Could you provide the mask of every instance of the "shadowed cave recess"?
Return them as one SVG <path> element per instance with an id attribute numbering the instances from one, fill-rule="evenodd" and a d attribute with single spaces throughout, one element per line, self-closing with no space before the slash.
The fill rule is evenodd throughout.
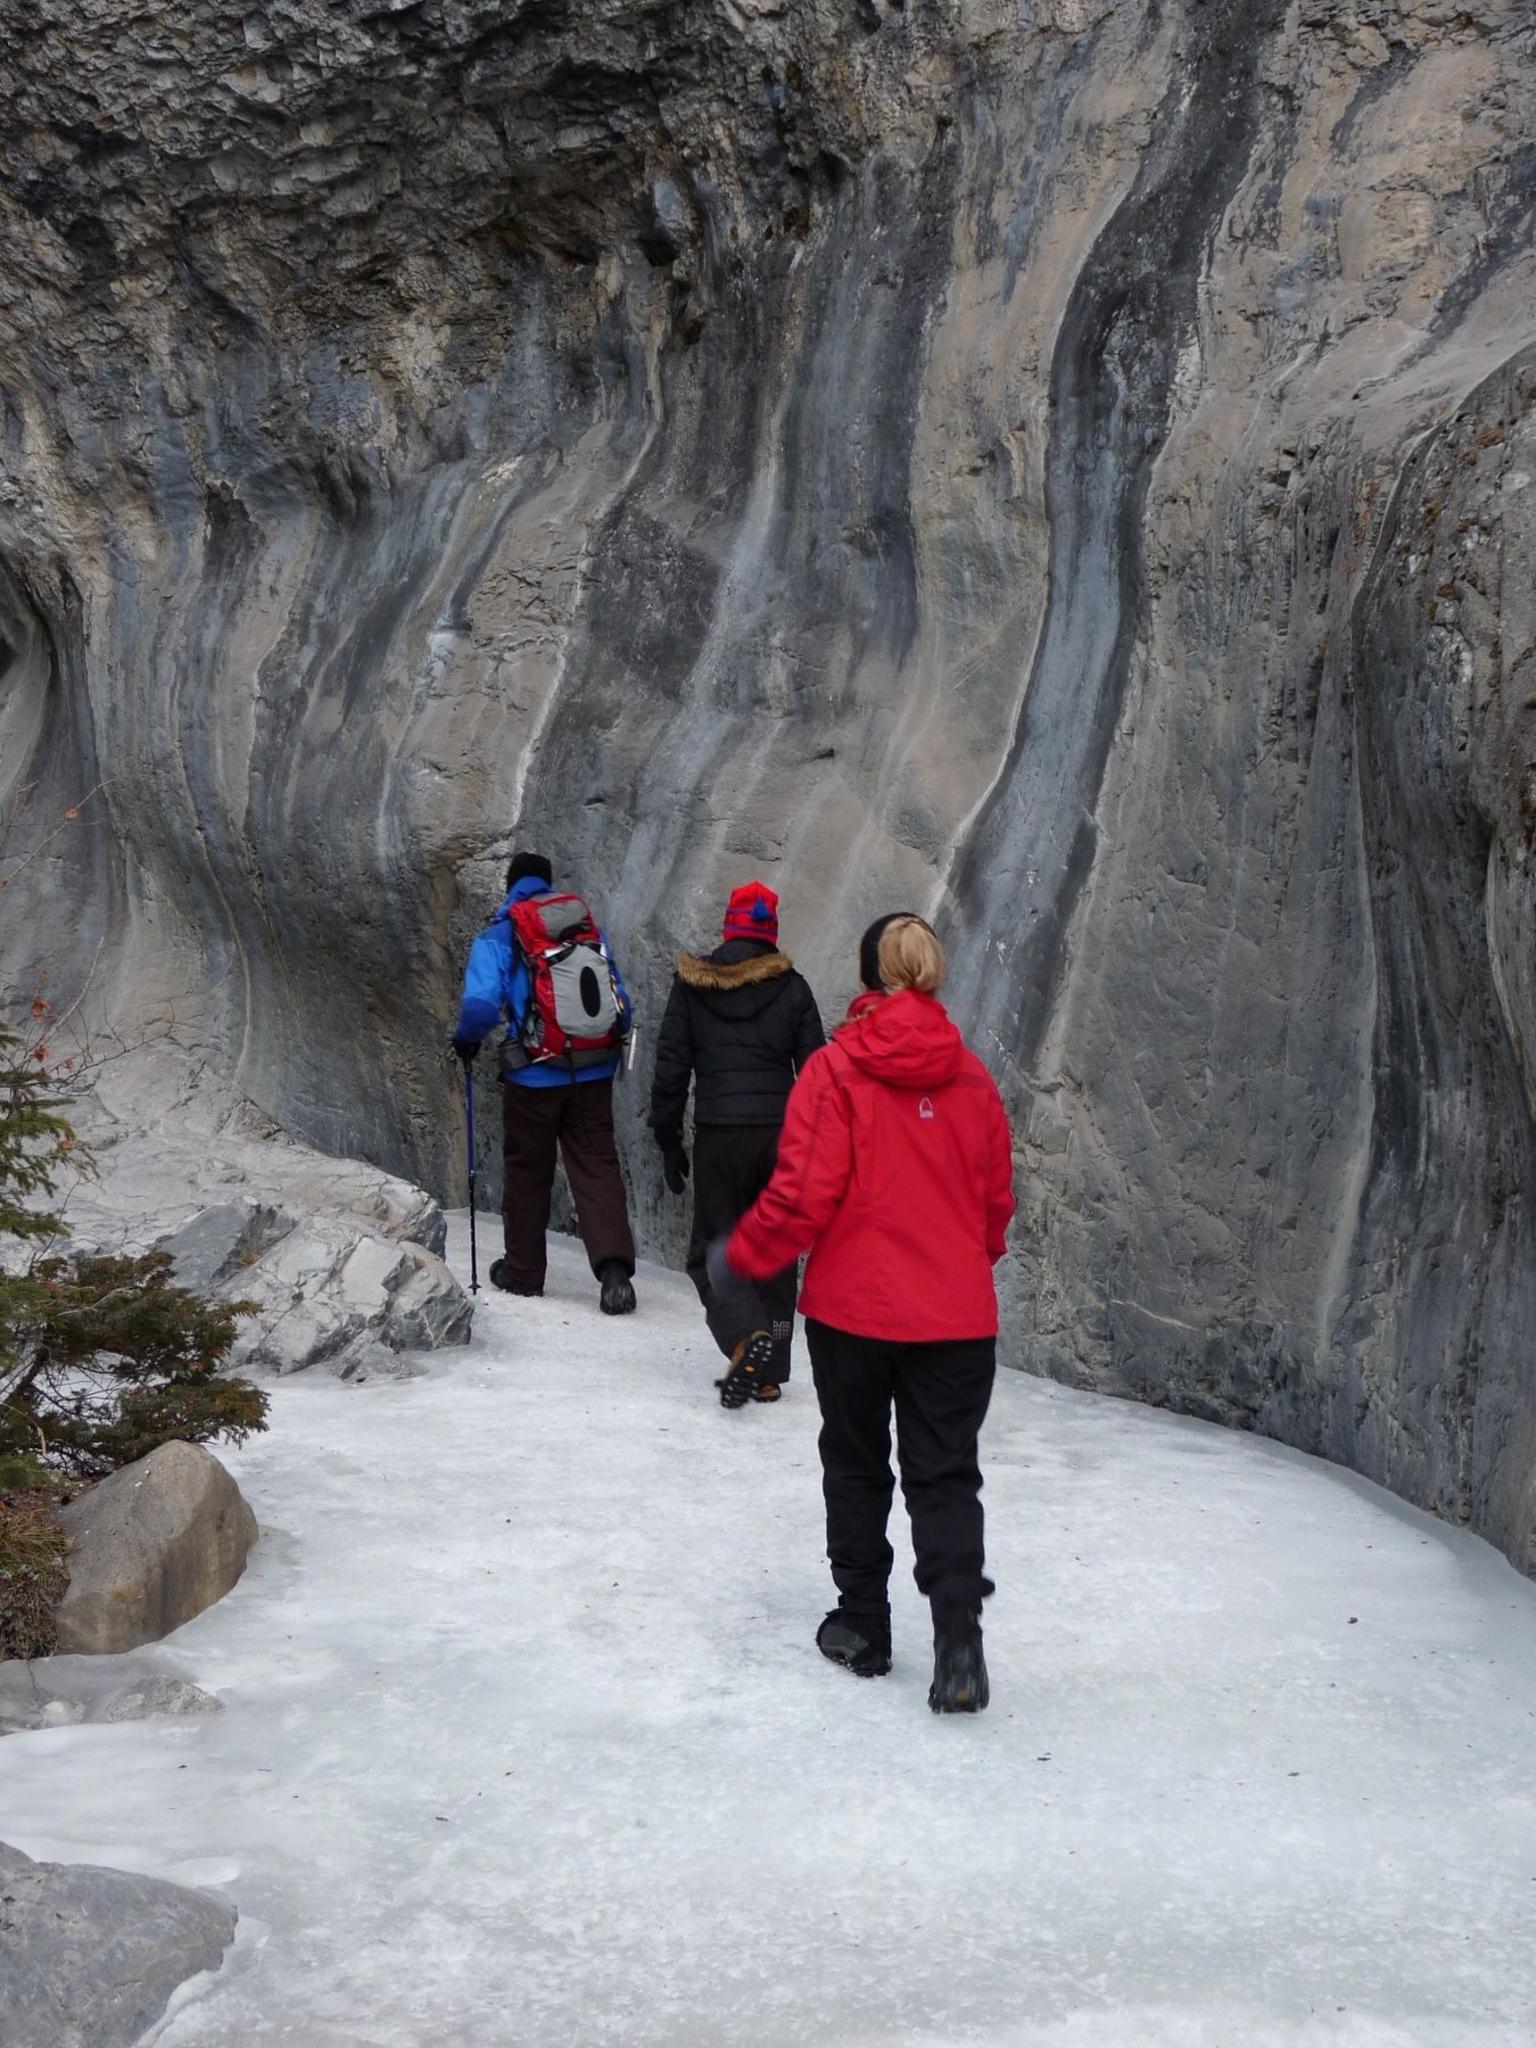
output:
<path id="1" fill-rule="evenodd" d="M 953 1011 L 1002 1082 L 1015 1122 L 1021 1213 L 1004 1278 L 1006 1357 L 1030 1370 L 1268 1433 L 1362 1471 L 1536 1565 L 1536 23 L 1508 0 L 243 0 L 150 0 L 127 26 L 111 0 L 20 0 L 0 15 L 13 118 L 0 141 L 0 772 L 10 848 L 44 847 L 9 888 L 0 935 L 8 986 L 87 991 L 121 1029 L 171 1013 L 177 1044 L 297 1135 L 462 1198 L 461 1107 L 444 1049 L 461 958 L 515 842 L 547 849 L 613 932 L 643 1022 L 640 1072 L 623 1089 L 624 1141 L 645 1249 L 676 1259 L 684 1231 L 641 1123 L 650 1047 L 674 951 L 708 938 L 727 886 L 758 873 L 782 892 L 785 939 L 832 1016 L 851 993 L 853 940 L 879 909 L 925 909 L 951 948 Z"/>

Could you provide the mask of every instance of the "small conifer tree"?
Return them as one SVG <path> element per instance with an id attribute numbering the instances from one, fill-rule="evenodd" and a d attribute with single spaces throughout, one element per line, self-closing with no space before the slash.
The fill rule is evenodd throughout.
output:
<path id="1" fill-rule="evenodd" d="M 265 1425 L 266 1395 L 249 1382 L 221 1371 L 248 1303 L 210 1303 L 174 1282 L 168 1255 L 81 1254 L 55 1250 L 64 1229 L 60 1218 L 45 1207 L 67 1162 L 80 1157 L 45 1046 L 0 1023 L 0 1656 L 40 1656 L 53 1647 L 53 1614 L 66 1582 L 64 1539 L 53 1514 L 58 1498 L 171 1440 L 239 1442 Z M 46 1021 L 46 1004 L 33 1004 L 34 1021 Z"/>

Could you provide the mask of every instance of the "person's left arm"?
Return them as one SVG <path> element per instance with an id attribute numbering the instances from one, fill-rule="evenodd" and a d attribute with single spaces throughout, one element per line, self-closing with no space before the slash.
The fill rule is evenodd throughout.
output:
<path id="1" fill-rule="evenodd" d="M 622 977 L 615 952 L 605 932 L 599 932 L 607 953 L 615 990 L 619 1002 L 621 1017 L 620 1036 L 628 1037 L 633 1027 L 633 1007 Z"/>

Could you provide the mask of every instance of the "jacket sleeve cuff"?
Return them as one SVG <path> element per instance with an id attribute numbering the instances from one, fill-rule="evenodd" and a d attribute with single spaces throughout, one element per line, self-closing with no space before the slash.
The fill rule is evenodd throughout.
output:
<path id="1" fill-rule="evenodd" d="M 495 1029 L 499 1019 L 499 1012 L 493 1007 L 468 997 L 462 1005 L 455 1034 L 457 1038 L 478 1040 L 482 1041 Z"/>

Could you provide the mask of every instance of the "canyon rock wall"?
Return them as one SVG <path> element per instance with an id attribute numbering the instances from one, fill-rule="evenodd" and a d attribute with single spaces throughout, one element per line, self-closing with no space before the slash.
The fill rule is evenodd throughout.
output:
<path id="1" fill-rule="evenodd" d="M 834 1014 L 862 923 L 897 903 L 930 910 L 951 945 L 954 1008 L 1002 1081 L 1017 1121 L 1022 1216 L 1004 1282 L 1014 1363 L 1268 1431 L 1351 1464 L 1536 1563 L 1536 142 L 1536 26 L 1518 0 L 253 0 L 146 0 L 128 24 L 110 0 L 20 0 L 0 16 L 10 118 L 0 144 L 0 723 L 11 845 L 38 852 L 5 896 L 4 960 L 17 987 L 44 971 L 120 1020 L 172 1016 L 176 1041 L 298 1135 L 453 1191 L 460 1132 L 442 1041 L 460 957 L 514 840 L 541 844 L 599 903 L 652 1027 L 675 947 L 708 939 L 726 885 L 759 872 L 783 891 L 785 938 Z M 630 1085 L 625 1134 L 647 1243 L 680 1245 Z"/>

